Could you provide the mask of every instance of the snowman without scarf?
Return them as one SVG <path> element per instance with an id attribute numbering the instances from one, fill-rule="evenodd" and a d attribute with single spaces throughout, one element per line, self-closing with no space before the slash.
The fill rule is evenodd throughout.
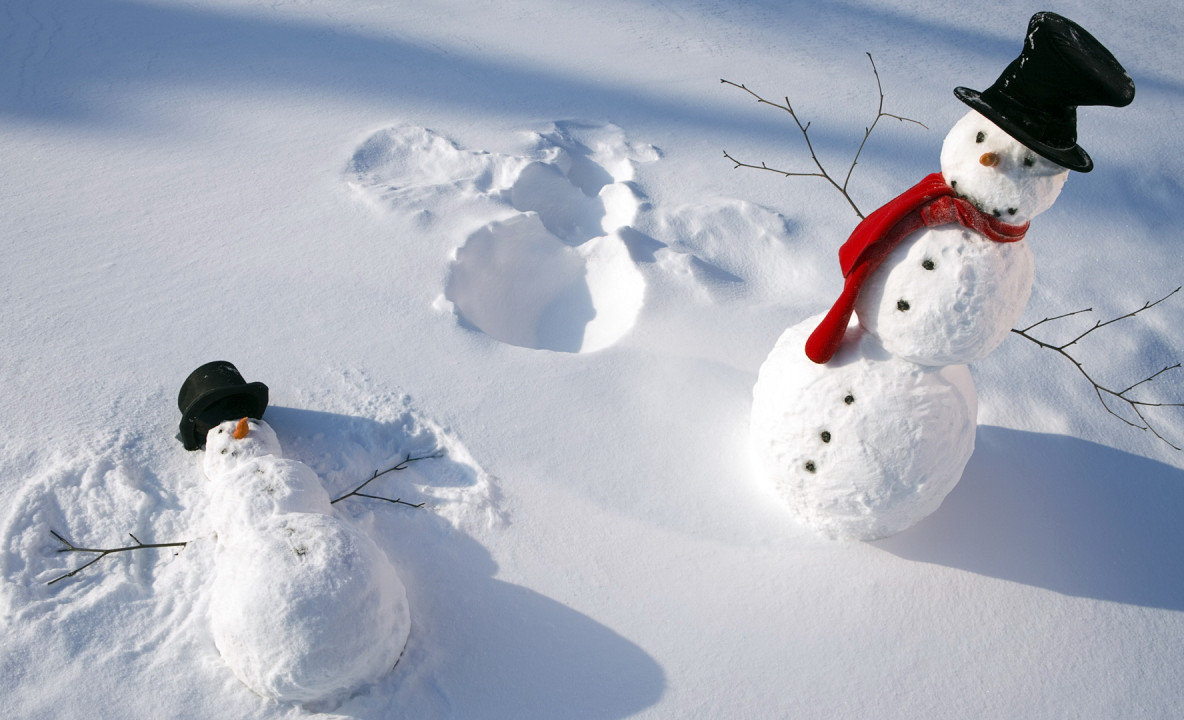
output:
<path id="1" fill-rule="evenodd" d="M 215 574 L 211 588 L 210 621 L 216 648 L 238 679 L 259 695 L 277 700 L 304 703 L 331 703 L 390 672 L 398 660 L 409 636 L 410 620 L 405 589 L 389 559 L 368 535 L 334 514 L 329 497 L 315 472 L 302 462 L 284 458 L 275 432 L 262 419 L 269 393 L 264 383 L 246 383 L 231 362 L 212 362 L 195 369 L 181 388 L 178 402 L 183 414 L 180 437 L 187 450 L 204 449 L 203 469 L 209 482 L 210 510 L 217 535 Z"/>
<path id="2" fill-rule="evenodd" d="M 1046 12 L 1032 16 L 1021 55 L 982 93 L 961 86 L 953 92 L 972 109 L 952 127 L 941 148 L 940 169 L 862 221 L 838 253 L 845 281 L 839 298 L 827 314 L 805 320 L 784 333 L 763 364 L 755 385 L 750 434 L 759 470 L 800 520 L 834 538 L 873 540 L 904 530 L 935 510 L 958 481 L 973 450 L 976 427 L 976 391 L 966 364 L 983 358 L 1002 342 L 1021 315 L 1032 288 L 1035 261 L 1025 238 L 1031 219 L 1053 205 L 1070 171 L 1089 172 L 1094 163 L 1076 141 L 1076 107 L 1086 105 L 1127 106 L 1134 98 L 1134 83 L 1112 54 L 1088 32 L 1062 16 Z"/>

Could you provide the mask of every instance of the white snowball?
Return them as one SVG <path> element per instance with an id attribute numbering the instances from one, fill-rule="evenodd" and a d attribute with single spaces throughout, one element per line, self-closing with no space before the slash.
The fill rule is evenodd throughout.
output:
<path id="1" fill-rule="evenodd" d="M 252 535 L 238 535 L 233 543 L 219 543 L 210 609 L 213 640 L 226 663 L 241 681 L 259 695 L 283 701 L 308 702 L 337 699 L 391 671 L 401 654 L 411 629 L 405 589 L 382 550 L 365 534 L 336 517 L 312 513 L 279 514 Z"/>
<path id="2" fill-rule="evenodd" d="M 332 512 L 330 499 L 319 478 L 308 466 L 295 460 L 267 456 L 260 458 L 250 458 L 238 467 L 209 478 L 210 517 L 220 536 L 251 531 L 277 514 L 297 512 L 328 514 Z"/>
<path id="3" fill-rule="evenodd" d="M 1030 294 L 1034 275 L 1034 257 L 1026 240 L 1013 243 L 996 243 L 956 224 L 918 231 L 907 237 L 890 254 L 862 288 L 855 309 L 861 326 L 876 336 L 887 351 L 903 359 L 925 365 L 947 365 L 972 363 L 986 356 L 1003 341 L 1022 314 Z"/>
<path id="4" fill-rule="evenodd" d="M 917 365 L 888 354 L 873 337 L 852 324 L 846 341 L 832 360 L 822 366 L 809 360 L 803 350 L 806 338 L 819 321 L 818 315 L 787 330 L 763 364 L 755 387 L 751 423 L 751 440 L 759 471 L 801 521 L 834 538 L 872 540 L 904 530 L 935 510 L 958 481 L 973 450 L 976 425 L 976 393 L 968 370 L 963 364 L 941 368 Z"/>
<path id="5" fill-rule="evenodd" d="M 204 464 L 210 484 L 210 510 L 218 541 L 210 614 L 214 641 L 225 661 L 241 681 L 261 696 L 295 702 L 333 701 L 389 672 L 400 656 L 411 629 L 406 592 L 386 554 L 364 533 L 332 514 L 331 503 L 316 474 L 303 463 L 282 458 L 276 433 L 263 421 L 251 420 L 246 438 L 234 439 L 235 421 L 219 425 L 208 433 Z"/>
<path id="6" fill-rule="evenodd" d="M 976 111 L 971 110 L 954 125 L 944 140 L 940 160 L 943 178 L 956 192 L 971 201 L 982 211 L 1010 224 L 1021 225 L 1050 207 L 1058 196 L 1067 178 L 1069 171 L 1032 151 Z M 993 166 L 984 165 L 981 160 L 986 153 L 993 153 L 997 161 Z"/>

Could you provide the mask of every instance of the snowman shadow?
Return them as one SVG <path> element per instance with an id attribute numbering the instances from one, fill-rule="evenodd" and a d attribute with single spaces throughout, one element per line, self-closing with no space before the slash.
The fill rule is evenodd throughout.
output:
<path id="1" fill-rule="evenodd" d="M 1178 520 L 1184 512 L 1184 470 L 1108 447 L 1070 437 L 979 426 L 976 449 L 961 480 L 935 513 L 901 534 L 873 543 L 878 548 L 906 559 L 937 564 L 1076 596 L 1149 607 L 1184 611 L 1184 573 L 1180 572 L 1178 559 L 1184 552 L 1184 526 Z"/>
<path id="2" fill-rule="evenodd" d="M 363 526 L 396 566 L 407 591 L 412 619 L 411 639 L 393 673 L 333 710 L 334 715 L 357 718 L 426 717 L 602 718 L 606 720 L 629 717 L 659 701 L 666 684 L 663 670 L 644 650 L 597 621 L 538 592 L 496 578 L 499 566 L 479 538 L 492 527 L 508 524 L 500 511 L 497 487 L 445 431 L 421 424 L 408 412 L 385 422 L 353 416 L 272 406 L 266 416 L 279 435 L 287 457 L 299 459 L 316 469 L 332 498 L 340 497 L 377 471 L 393 465 L 408 454 L 416 458 L 443 449 L 441 456 L 409 463 L 406 470 L 388 474 L 366 488 L 366 492 L 426 505 L 417 509 L 354 496 L 334 505 L 338 513 Z"/>
<path id="3" fill-rule="evenodd" d="M 404 527 L 387 535 L 386 549 L 400 569 L 408 591 L 414 626 L 405 654 L 390 679 L 374 689 L 372 694 L 336 711 L 350 717 L 384 719 L 397 709 L 396 717 L 502 717 L 523 720 L 560 718 L 614 720 L 633 716 L 658 702 L 665 688 L 665 675 L 659 664 L 641 648 L 595 620 L 541 593 L 494 577 L 499 568 L 487 550 L 470 537 L 451 537 L 446 545 L 426 532 L 411 539 L 412 528 Z"/>

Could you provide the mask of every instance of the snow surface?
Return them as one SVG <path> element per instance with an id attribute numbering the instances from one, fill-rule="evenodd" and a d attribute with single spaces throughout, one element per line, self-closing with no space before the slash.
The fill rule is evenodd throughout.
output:
<path id="1" fill-rule="evenodd" d="M 831 542 L 800 526 L 757 480 L 747 450 L 751 391 L 761 364 L 783 330 L 824 309 L 841 287 L 835 252 L 858 218 L 826 182 L 734 169 L 722 155 L 809 172 L 810 157 L 789 117 L 718 81 L 725 77 L 774 99 L 789 96 L 831 172 L 843 175 L 877 107 L 869 51 L 884 83 L 885 109 L 929 126 L 880 121 L 851 176 L 850 193 L 865 213 L 937 169 L 942 135 L 966 112 L 952 88 L 985 89 L 1018 53 L 1030 14 L 1049 8 L 1078 21 L 1115 53 L 1139 86 L 1130 108 L 1082 108 L 1078 132 L 1097 169 L 1071 179 L 1055 206 L 1032 222 L 1035 285 L 1021 324 L 1092 307 L 1032 331 L 1063 343 L 1180 285 L 1179 229 L 1184 221 L 1177 129 L 1184 121 L 1184 12 L 1175 0 L 1141 0 L 1120 9 L 1078 0 L 1043 5 L 1007 0 L 982 13 L 942 0 L 810 2 L 441 2 L 186 0 L 6 0 L 0 15 L 0 237 L 3 244 L 0 484 L 8 501 L 0 534 L 0 710 L 8 718 L 304 718 L 307 708 L 263 699 L 239 682 L 218 653 L 209 627 L 216 540 L 200 458 L 177 442 L 176 390 L 193 367 L 223 358 L 272 389 L 267 417 L 288 456 L 310 465 L 333 496 L 410 454 L 445 453 L 375 481 L 377 491 L 427 505 L 419 510 L 353 497 L 333 507 L 387 553 L 406 587 L 412 622 L 407 648 L 394 671 L 324 714 L 352 718 L 719 718 L 1180 717 L 1184 712 L 1183 453 L 1103 412 L 1091 387 L 1064 358 L 1015 336 L 974 367 L 980 423 L 967 473 L 938 510 L 913 528 L 878 543 Z M 1184 302 L 1177 297 L 1073 345 L 1091 373 L 1120 390 L 1184 357 Z M 120 553 L 52 586 L 46 583 L 87 560 L 58 550 L 51 529 L 86 547 L 190 540 L 186 547 Z M 1171 373 L 1136 389 L 1150 400 L 1180 401 L 1179 377 Z M 1184 443 L 1179 412 L 1149 407 L 1147 413 L 1173 443 Z"/>

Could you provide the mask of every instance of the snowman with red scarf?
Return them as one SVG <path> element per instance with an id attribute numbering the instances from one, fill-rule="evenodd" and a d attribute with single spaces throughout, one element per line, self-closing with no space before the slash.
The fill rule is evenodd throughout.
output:
<path id="1" fill-rule="evenodd" d="M 976 427 L 976 393 L 967 365 L 984 357 L 1000 344 L 1021 316 L 1032 286 L 1035 260 L 1025 237 L 1031 220 L 1054 204 L 1071 170 L 1090 172 L 1093 161 L 1076 142 L 1076 107 L 1083 105 L 1125 106 L 1134 99 L 1134 83 L 1109 51 L 1080 26 L 1052 12 L 1032 16 L 1022 53 L 987 91 L 957 87 L 955 95 L 972 108 L 945 137 L 940 158 L 941 169 L 866 218 L 838 251 L 845 285 L 831 311 L 787 329 L 762 366 L 755 388 L 750 433 L 759 471 L 801 521 L 834 538 L 873 540 L 904 530 L 935 510 L 958 481 L 973 450 Z"/>

